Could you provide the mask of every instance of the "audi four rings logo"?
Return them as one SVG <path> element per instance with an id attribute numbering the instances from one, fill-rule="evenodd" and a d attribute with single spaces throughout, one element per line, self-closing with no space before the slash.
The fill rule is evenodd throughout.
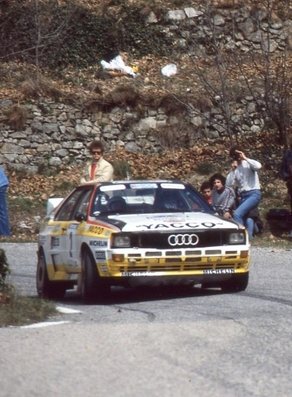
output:
<path id="1" fill-rule="evenodd" d="M 172 246 L 184 246 L 182 245 L 190 246 L 194 246 L 198 244 L 199 239 L 197 235 L 195 234 L 176 234 L 178 235 L 173 234 L 168 237 L 168 243 Z"/>

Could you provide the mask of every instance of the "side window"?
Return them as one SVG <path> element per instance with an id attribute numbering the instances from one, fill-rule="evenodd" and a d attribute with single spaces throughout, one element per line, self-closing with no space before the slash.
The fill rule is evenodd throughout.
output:
<path id="1" fill-rule="evenodd" d="M 207 203 L 205 201 L 199 194 L 198 192 L 195 193 L 192 189 L 188 189 L 186 192 L 186 198 L 190 207 L 191 211 L 205 211 L 209 212 L 212 210 L 211 209 Z"/>
<path id="2" fill-rule="evenodd" d="M 95 216 L 103 212 L 107 212 L 108 207 L 107 206 L 109 199 L 109 195 L 105 193 L 101 192 L 98 192 L 95 197 L 91 210 L 91 215 Z"/>
<path id="3" fill-rule="evenodd" d="M 68 221 L 73 219 L 73 211 L 82 194 L 84 194 L 84 190 L 78 190 L 73 192 L 71 196 L 67 199 L 60 209 L 56 215 L 55 220 L 60 221 Z"/>
<path id="4" fill-rule="evenodd" d="M 86 216 L 89 203 L 92 191 L 92 189 L 88 189 L 90 190 L 85 191 L 83 196 L 82 196 L 74 210 L 73 217 L 74 218 L 78 212 Z"/>

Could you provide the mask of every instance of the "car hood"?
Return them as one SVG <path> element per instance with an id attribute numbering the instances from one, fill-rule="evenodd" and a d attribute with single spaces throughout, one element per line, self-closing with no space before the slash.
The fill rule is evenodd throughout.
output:
<path id="1" fill-rule="evenodd" d="M 107 217 L 107 222 L 112 224 L 117 227 L 126 232 L 137 231 L 149 231 L 154 230 L 158 231 L 177 230 L 183 230 L 196 229 L 200 230 L 205 229 L 239 229 L 239 225 L 232 221 L 228 221 L 211 214 L 199 212 L 194 212 L 192 213 L 166 213 L 144 214 L 118 215 L 111 215 Z"/>

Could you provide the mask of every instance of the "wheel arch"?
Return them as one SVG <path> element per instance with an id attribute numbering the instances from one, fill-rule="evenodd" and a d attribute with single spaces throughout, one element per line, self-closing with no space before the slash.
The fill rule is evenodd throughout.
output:
<path id="1" fill-rule="evenodd" d="M 91 256 L 94 261 L 94 257 L 92 251 L 87 243 L 83 242 L 80 249 L 80 259 L 82 259 L 82 257 L 87 251 Z"/>

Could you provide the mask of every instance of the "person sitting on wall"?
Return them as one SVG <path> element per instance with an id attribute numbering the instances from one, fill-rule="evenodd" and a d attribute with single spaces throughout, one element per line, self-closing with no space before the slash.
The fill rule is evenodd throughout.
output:
<path id="1" fill-rule="evenodd" d="M 256 208 L 251 209 L 247 215 L 245 219 L 245 226 L 248 232 L 249 237 L 250 241 L 256 234 L 262 233 L 263 229 L 263 223 L 260 217 L 260 215 L 258 207 L 254 207 Z"/>
<path id="2" fill-rule="evenodd" d="M 228 174 L 226 180 L 226 186 L 230 186 L 238 192 L 239 202 L 233 214 L 234 220 L 244 226 L 244 221 L 249 211 L 259 205 L 261 198 L 261 191 L 258 172 L 261 168 L 261 163 L 246 156 L 244 152 L 239 147 L 235 146 L 230 149 L 230 156 L 232 160 L 232 169 Z"/>
<path id="3" fill-rule="evenodd" d="M 210 182 L 213 187 L 211 196 L 212 198 L 212 205 L 215 210 L 219 215 L 224 217 L 224 219 L 232 219 L 232 215 L 235 204 L 235 194 L 234 190 L 230 187 L 225 186 L 226 178 L 222 175 L 220 173 L 216 173 L 210 178 Z"/>
<path id="4" fill-rule="evenodd" d="M 205 181 L 201 184 L 200 189 L 200 191 L 206 201 L 211 205 L 212 203 L 212 186 L 210 182 L 209 181 Z"/>
<path id="5" fill-rule="evenodd" d="M 87 163 L 83 173 L 81 177 L 80 182 L 83 184 L 93 183 L 104 182 L 112 181 L 113 177 L 114 170 L 112 165 L 107 161 L 103 157 L 104 149 L 103 144 L 99 141 L 92 141 L 88 147 L 93 159 Z"/>

